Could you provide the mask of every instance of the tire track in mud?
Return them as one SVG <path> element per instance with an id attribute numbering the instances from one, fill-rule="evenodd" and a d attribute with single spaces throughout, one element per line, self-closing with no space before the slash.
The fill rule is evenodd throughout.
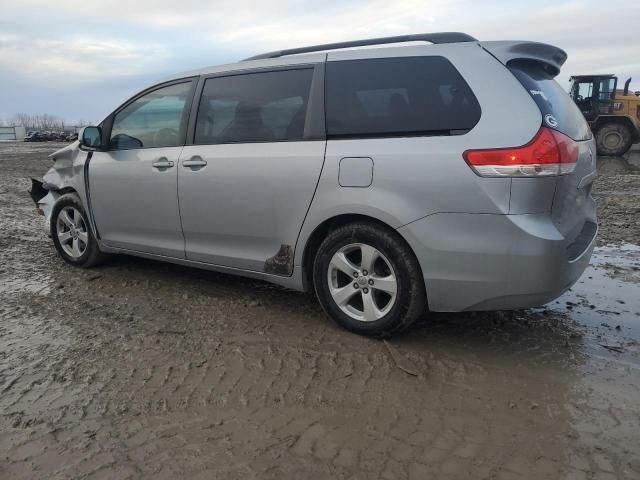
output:
<path id="1" fill-rule="evenodd" d="M 325 344 L 300 341 L 279 341 L 260 335 L 231 333 L 204 359 L 201 349 L 189 344 L 190 336 L 148 335 L 143 332 L 118 333 L 122 319 L 110 324 L 111 314 L 77 332 L 65 325 L 88 306 L 80 301 L 65 322 L 56 317 L 38 317 L 26 307 L 3 312 L 6 317 L 15 317 L 15 322 L 35 325 L 21 340 L 38 338 L 35 332 L 69 339 L 42 349 L 39 343 L 27 351 L 35 363 L 24 363 L 24 372 L 31 372 L 44 362 L 49 368 L 35 379 L 26 375 L 12 383 L 20 397 L 1 396 L 0 405 L 5 411 L 14 408 L 11 428 L 25 434 L 19 440 L 11 439 L 9 473 L 18 475 L 22 468 L 35 465 L 52 474 L 49 461 L 61 468 L 53 471 L 52 478 L 81 474 L 96 478 L 123 475 L 147 475 L 162 478 L 207 472 L 218 478 L 248 475 L 264 478 L 324 472 L 327 479 L 337 474 L 345 476 L 385 473 L 394 478 L 410 478 L 418 473 L 464 475 L 473 469 L 464 452 L 480 452 L 485 441 L 492 445 L 494 471 L 501 471 L 508 457 L 494 453 L 517 443 L 529 444 L 526 436 L 514 439 L 513 431 L 480 425 L 465 412 L 482 406 L 466 396 L 470 392 L 481 393 L 485 402 L 497 405 L 480 387 L 488 374 L 483 367 L 446 358 L 412 359 L 426 376 L 413 380 L 397 369 L 381 343 L 371 342 L 351 352 L 344 344 Z M 83 461 L 53 455 L 44 445 L 53 443 L 63 450 L 79 448 Z M 516 431 L 525 431 L 525 422 L 515 422 L 508 410 L 505 417 Z M 129 436 L 147 438 L 134 448 L 128 447 Z M 82 343 L 86 335 L 103 339 L 87 346 Z M 207 451 L 201 462 L 192 456 Z M 138 430 L 129 425 L 133 418 Z"/>
<path id="2" fill-rule="evenodd" d="M 143 474 L 165 478 L 178 475 L 214 472 L 221 477 L 249 474 L 264 478 L 325 471 L 327 479 L 338 472 L 349 476 L 357 472 L 386 472 L 396 478 L 410 478 L 410 471 L 438 473 L 440 468 L 460 475 L 470 467 L 463 457 L 454 465 L 448 462 L 455 451 L 478 450 L 478 446 L 469 446 L 464 433 L 452 434 L 453 423 L 441 419 L 443 396 L 430 384 L 431 402 L 417 381 L 414 393 L 397 387 L 406 379 L 378 344 L 378 351 L 346 353 L 318 348 L 314 350 L 248 337 L 233 339 L 204 362 L 191 359 L 187 351 L 178 355 L 143 349 L 116 356 L 107 348 L 112 367 L 105 358 L 95 358 L 91 361 L 106 367 L 101 370 L 56 364 L 62 375 L 87 381 L 73 385 L 63 384 L 66 402 L 43 404 L 37 398 L 53 396 L 48 382 L 32 386 L 48 392 L 33 398 L 24 396 L 19 403 L 27 412 L 21 426 L 28 429 L 29 417 L 45 417 L 42 436 L 12 445 L 11 472 L 17 473 L 25 464 L 51 461 L 43 446 L 53 431 L 60 447 L 80 442 L 83 462 L 71 461 L 53 475 L 62 477 L 70 472 L 96 477 L 118 474 Z M 97 433 L 78 431 L 78 425 L 99 425 L 108 451 L 96 447 Z M 137 437 L 145 437 L 145 442 L 130 449 L 128 441 Z M 123 418 L 140 418 L 134 430 Z M 206 459 L 199 463 L 193 454 L 208 451 Z M 136 459 L 131 463 L 115 461 L 118 451 L 126 459 Z M 455 366 L 439 376 L 460 375 Z M 412 406 L 405 401 L 406 395 L 423 402 Z M 142 357 L 147 361 L 143 367 L 135 362 Z M 500 445 L 499 437 L 491 440 L 493 445 Z M 464 421 L 454 427 L 464 431 Z M 183 422 L 176 423 L 175 418 L 189 418 Z"/>
<path id="3" fill-rule="evenodd" d="M 36 339 L 36 345 L 22 351 L 16 338 L 4 334 L 13 327 L 4 325 L 2 341 L 10 345 L 5 360 L 21 351 L 23 372 L 30 373 L 47 364 L 41 377 L 23 376 L 7 379 L 0 388 L 21 392 L 20 400 L 3 395 L 0 400 L 2 411 L 15 410 L 2 418 L 0 450 L 10 452 L 3 472 L 10 478 L 37 478 L 38 467 L 50 478 L 85 475 L 89 478 L 189 477 L 216 478 L 276 478 L 313 475 L 323 478 L 420 478 L 424 475 L 487 478 L 506 472 L 545 473 L 563 471 L 561 438 L 530 438 L 529 430 L 553 432 L 562 415 L 544 416 L 533 422 L 510 408 L 499 394 L 509 395 L 514 382 L 496 382 L 499 372 L 493 374 L 480 365 L 441 355 L 411 359 L 425 375 L 421 378 L 408 377 L 395 366 L 381 344 L 372 341 L 350 352 L 345 345 L 275 340 L 261 335 L 228 335 L 225 343 L 211 342 L 216 346 L 205 359 L 202 349 L 188 343 L 189 337 L 139 333 L 117 334 L 119 322 L 96 321 L 91 327 L 101 343 L 82 345 L 87 330 L 73 331 L 56 317 L 38 317 L 27 308 L 4 308 L 3 315 L 35 327 L 19 339 Z M 66 337 L 68 342 L 37 342 L 38 333 Z M 514 463 L 513 453 L 534 451 L 536 460 L 526 457 Z M 547 403 L 560 402 L 549 385 Z M 494 385 L 489 391 L 483 387 L 485 382 Z M 82 311 L 83 303 L 79 301 L 77 315 Z M 71 361 L 80 356 L 84 362 Z"/>
<path id="4" fill-rule="evenodd" d="M 203 362 L 198 351 L 165 351 L 167 340 L 157 336 L 142 340 L 142 347 L 117 354 L 117 342 L 107 341 L 92 350 L 73 342 L 74 333 L 66 332 L 70 341 L 30 353 L 51 366 L 40 382 L 23 376 L 9 388 L 19 388 L 20 397 L 12 399 L 4 394 L 0 403 L 4 410 L 20 407 L 20 421 L 13 420 L 12 429 L 27 433 L 20 440 L 11 439 L 9 473 L 17 475 L 27 465 L 40 465 L 55 478 L 70 474 L 94 477 L 139 473 L 168 478 L 174 474 L 214 472 L 221 476 L 250 474 L 262 477 L 326 471 L 327 478 L 339 471 L 348 476 L 356 472 L 386 472 L 396 478 L 409 478 L 408 462 L 423 460 L 422 471 L 437 472 L 440 465 L 429 447 L 442 450 L 442 462 L 455 449 L 463 449 L 465 435 L 450 436 L 441 417 L 443 398 L 436 382 L 427 386 L 416 381 L 408 390 L 405 375 L 396 368 L 379 343 L 364 351 L 342 352 L 317 346 L 313 349 L 248 335 L 232 337 Z M 45 446 L 53 441 L 63 450 L 80 448 L 82 461 L 54 455 L 59 470 L 47 470 L 52 454 Z M 438 376 L 452 382 L 464 381 L 454 365 L 441 364 Z M 35 331 L 55 331 L 53 319 L 33 317 L 27 322 L 38 326 Z M 146 442 L 131 450 L 127 445 L 129 435 L 147 438 Z M 81 353 L 87 363 L 69 363 L 66 359 Z M 209 451 L 202 463 L 192 458 L 193 452 Z M 139 430 L 132 431 L 128 419 L 139 419 Z M 16 317 L 23 321 L 30 314 L 22 308 Z M 23 370 L 32 371 L 35 365 L 26 363 Z M 118 462 L 117 455 L 135 462 Z M 411 406 L 406 397 L 421 402 Z M 175 418 L 191 419 L 178 423 Z"/>
<path id="5" fill-rule="evenodd" d="M 242 342 L 232 337 L 211 356 L 203 360 L 199 352 L 167 352 L 151 338 L 140 349 L 128 351 L 126 355 L 117 357 L 117 364 L 102 372 L 80 370 L 74 375 L 82 377 L 90 376 L 107 390 L 102 396 L 106 403 L 99 408 L 117 412 L 122 402 L 126 402 L 130 411 L 144 413 L 145 405 L 162 405 L 166 411 L 194 410 L 211 406 L 250 407 L 262 407 L 273 405 L 313 408 L 329 404 L 357 409 L 364 404 L 372 408 L 401 403 L 403 392 L 389 388 L 405 379 L 404 374 L 397 369 L 380 344 L 376 344 L 373 352 L 337 352 L 332 350 L 314 349 L 247 336 Z M 467 375 L 461 376 L 455 365 L 448 366 L 441 361 L 437 374 L 451 385 L 464 386 Z M 471 373 L 478 381 L 483 375 L 483 368 L 475 367 Z M 413 394 L 420 394 L 425 384 L 419 383 Z M 109 359 L 103 358 L 95 362 L 104 365 Z M 136 363 L 139 358 L 145 358 L 144 364 Z"/>

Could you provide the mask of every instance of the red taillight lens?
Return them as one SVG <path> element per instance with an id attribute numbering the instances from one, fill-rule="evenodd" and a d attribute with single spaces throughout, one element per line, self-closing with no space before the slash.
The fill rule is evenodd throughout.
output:
<path id="1" fill-rule="evenodd" d="M 561 175 L 571 173 L 574 169 L 578 159 L 579 149 L 578 144 L 570 138 L 554 130 L 543 127 L 538 132 L 531 142 L 521 147 L 477 150 L 467 150 L 462 154 L 467 163 L 478 175 L 486 177 L 521 177 Z"/>

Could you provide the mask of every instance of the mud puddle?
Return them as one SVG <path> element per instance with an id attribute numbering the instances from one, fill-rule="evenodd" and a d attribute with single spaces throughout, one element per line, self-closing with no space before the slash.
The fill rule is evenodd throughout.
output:
<path id="1" fill-rule="evenodd" d="M 582 325 L 595 328 L 603 335 L 615 332 L 617 337 L 628 337 L 632 339 L 640 339 L 640 246 L 629 244 L 600 247 L 595 250 L 590 265 L 581 278 L 571 289 L 549 306 L 552 311 L 560 312 Z M 632 344 L 638 349 L 635 340 Z"/>

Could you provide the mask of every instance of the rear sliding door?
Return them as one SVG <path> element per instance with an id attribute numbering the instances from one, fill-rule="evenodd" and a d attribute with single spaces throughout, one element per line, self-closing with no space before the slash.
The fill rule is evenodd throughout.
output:
<path id="1" fill-rule="evenodd" d="M 293 252 L 299 232 L 315 190 L 324 159 L 325 146 L 323 117 L 322 76 L 323 65 L 303 65 L 291 67 L 212 76 L 203 80 L 194 130 L 193 145 L 187 145 L 182 152 L 178 170 L 178 195 L 187 259 L 211 264 L 290 276 L 293 265 Z"/>

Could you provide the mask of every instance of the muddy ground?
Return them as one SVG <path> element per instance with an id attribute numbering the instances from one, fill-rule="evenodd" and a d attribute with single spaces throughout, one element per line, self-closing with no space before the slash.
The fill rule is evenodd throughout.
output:
<path id="1" fill-rule="evenodd" d="M 83 272 L 64 264 L 57 256 L 26 191 L 30 174 L 40 178 L 51 163 L 45 158 L 55 145 L 0 143 L 0 479 L 129 478 L 249 479 L 254 478 L 463 479 L 640 479 L 640 153 L 628 159 L 600 159 L 595 193 L 600 209 L 600 243 L 591 266 L 574 289 L 547 307 L 527 311 L 434 315 L 387 344 L 346 333 L 324 317 L 314 298 L 252 280 L 127 257 L 115 257 L 102 267 Z"/>

